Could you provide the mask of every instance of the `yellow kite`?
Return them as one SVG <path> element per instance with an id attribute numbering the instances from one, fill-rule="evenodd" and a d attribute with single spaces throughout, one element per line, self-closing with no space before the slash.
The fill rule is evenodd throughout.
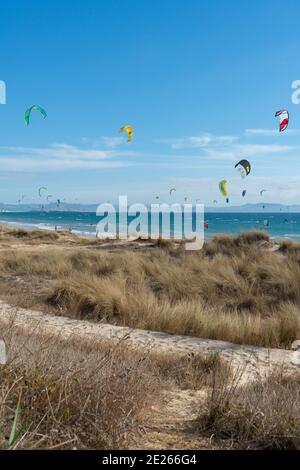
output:
<path id="1" fill-rule="evenodd" d="M 132 136 L 133 138 L 134 131 L 132 127 L 133 126 L 127 125 L 124 126 L 118 131 L 122 133 L 124 130 L 127 134 L 127 142 L 131 142 L 132 140 Z"/>

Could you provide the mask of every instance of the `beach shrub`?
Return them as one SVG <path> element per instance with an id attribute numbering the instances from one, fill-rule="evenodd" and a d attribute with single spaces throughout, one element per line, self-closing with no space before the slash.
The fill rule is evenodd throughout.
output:
<path id="1" fill-rule="evenodd" d="M 219 374 L 215 369 L 210 391 L 207 395 L 206 403 L 199 413 L 198 424 L 200 434 L 214 436 L 214 440 L 230 443 L 230 447 L 235 449 L 276 450 L 300 450 L 300 374 L 288 375 L 284 374 L 282 370 L 273 372 L 265 378 L 259 378 L 247 385 L 241 385 L 242 372 L 238 373 L 233 377 Z"/>
<path id="2" fill-rule="evenodd" d="M 137 432 L 138 418 L 149 404 L 159 400 L 159 381 L 152 370 L 148 371 L 147 358 L 137 358 L 127 352 L 125 345 L 112 347 L 101 350 L 92 344 L 66 342 L 57 337 L 42 340 L 41 337 L 35 337 L 35 332 L 26 336 L 17 334 L 13 325 L 4 335 L 9 355 L 7 365 L 0 365 L 0 449 L 106 449 L 125 448 L 132 437 Z"/>

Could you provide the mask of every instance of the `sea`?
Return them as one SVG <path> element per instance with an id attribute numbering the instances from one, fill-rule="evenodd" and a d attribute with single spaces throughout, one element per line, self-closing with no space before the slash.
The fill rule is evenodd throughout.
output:
<path id="1" fill-rule="evenodd" d="M 206 240 L 210 239 L 218 234 L 230 234 L 237 235 L 242 232 L 254 230 L 263 230 L 269 233 L 270 237 L 276 239 L 291 239 L 300 240 L 300 213 L 244 213 L 215 212 L 205 214 L 204 218 L 207 227 L 204 231 L 204 235 Z M 72 232 L 83 236 L 96 237 L 97 229 L 97 225 L 101 219 L 95 212 L 31 211 L 26 212 L 0 212 L 0 223 L 8 225 L 12 227 L 21 227 L 26 229 L 55 230 L 71 230 Z M 176 239 L 179 235 L 174 232 L 174 222 L 171 217 L 171 233 Z M 153 229 L 161 231 L 161 227 L 162 223 L 160 218 L 159 226 Z M 135 217 L 128 217 L 127 223 L 129 224 Z M 152 221 L 149 218 L 149 227 Z"/>

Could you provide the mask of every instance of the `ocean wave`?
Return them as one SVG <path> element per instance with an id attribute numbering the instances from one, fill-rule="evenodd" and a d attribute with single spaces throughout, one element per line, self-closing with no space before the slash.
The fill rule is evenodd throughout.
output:
<path id="1" fill-rule="evenodd" d="M 68 231 L 70 227 L 70 225 L 65 224 L 67 225 L 50 224 L 38 222 L 20 222 L 14 221 L 0 220 L 0 223 L 11 227 L 22 228 L 29 230 L 39 229 L 40 230 L 44 230 L 55 231 L 56 226 L 58 231 Z M 94 236 L 96 232 L 77 228 L 72 229 L 72 233 L 75 233 L 81 235 L 87 235 Z"/>

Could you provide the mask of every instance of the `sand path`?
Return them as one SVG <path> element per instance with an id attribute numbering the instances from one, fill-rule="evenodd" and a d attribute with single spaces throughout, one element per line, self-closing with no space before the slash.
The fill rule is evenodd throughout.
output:
<path id="1" fill-rule="evenodd" d="M 277 349 L 269 349 L 255 346 L 234 344 L 222 341 L 175 335 L 159 332 L 148 331 L 92 322 L 81 320 L 75 320 L 60 316 L 56 316 L 12 306 L 0 301 L 0 323 L 9 324 L 13 322 L 14 327 L 29 333 L 34 333 L 43 337 L 58 336 L 64 341 L 75 340 L 87 341 L 91 344 L 100 345 L 102 341 L 111 342 L 112 345 L 118 343 L 121 339 L 126 341 L 127 346 L 135 350 L 153 350 L 157 354 L 171 353 L 179 357 L 188 354 L 199 354 L 206 356 L 217 353 L 234 367 L 243 368 L 247 367 L 247 375 L 253 376 L 267 372 L 273 367 L 282 366 L 289 370 L 300 369 L 300 352 Z"/>

